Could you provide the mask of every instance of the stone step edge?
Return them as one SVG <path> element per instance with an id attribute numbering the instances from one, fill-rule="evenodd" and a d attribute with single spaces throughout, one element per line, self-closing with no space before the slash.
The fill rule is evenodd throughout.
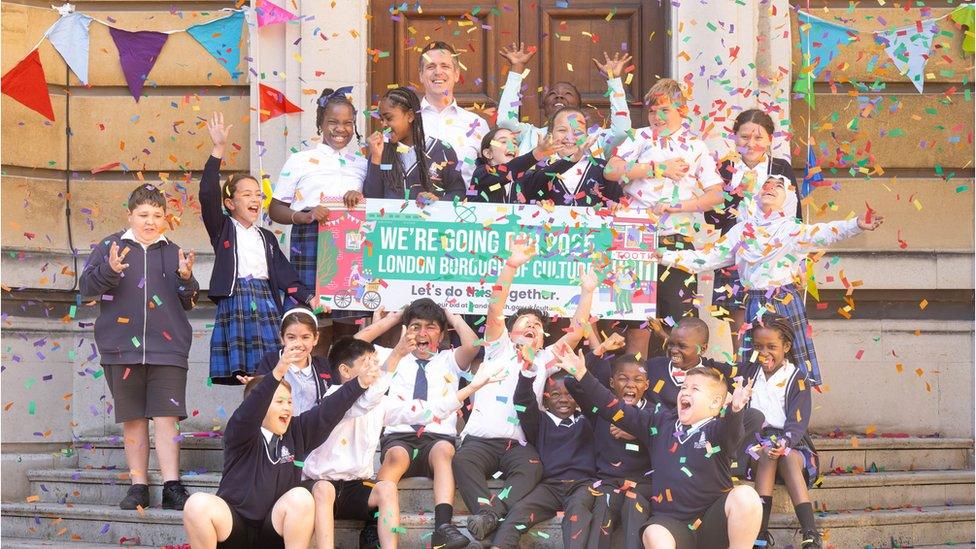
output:
<path id="1" fill-rule="evenodd" d="M 893 471 L 825 476 L 821 486 L 812 491 L 822 490 L 902 486 L 971 484 L 976 483 L 976 474 L 971 470 L 934 470 L 930 471 Z M 96 469 L 43 469 L 29 470 L 27 474 L 30 483 L 54 482 L 84 484 L 97 484 L 128 483 L 128 472 L 116 469 Z M 186 487 L 215 487 L 220 483 L 221 473 L 207 472 L 198 474 L 183 474 L 180 479 Z M 431 490 L 432 480 L 418 478 L 408 478 L 400 481 L 400 490 Z M 162 486 L 162 479 L 158 470 L 150 470 L 149 483 L 153 486 Z M 488 485 L 494 488 L 505 486 L 503 481 L 490 481 Z"/>
<path id="2" fill-rule="evenodd" d="M 141 512 L 123 511 L 114 506 L 89 504 L 19 503 L 3 503 L 0 507 L 0 515 L 11 516 L 70 519 L 92 521 L 111 521 L 137 523 L 182 525 L 182 514 L 178 511 L 155 509 L 148 509 Z M 927 523 L 972 521 L 976 508 L 972 505 L 940 506 L 877 510 L 856 510 L 816 515 L 819 528 L 835 528 Z M 401 513 L 401 526 L 413 528 L 430 527 L 433 523 L 433 514 Z M 769 523 L 775 528 L 794 528 L 798 525 L 794 516 L 786 514 L 773 514 Z M 337 528 L 359 528 L 360 523 L 356 521 L 337 521 Z M 464 524 L 466 515 L 454 515 L 455 524 Z"/>

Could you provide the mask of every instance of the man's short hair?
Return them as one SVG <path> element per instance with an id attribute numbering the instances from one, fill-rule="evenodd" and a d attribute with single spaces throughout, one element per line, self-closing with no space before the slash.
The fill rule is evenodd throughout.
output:
<path id="1" fill-rule="evenodd" d="M 155 186 L 151 184 L 141 184 L 130 193 L 127 203 L 127 207 L 130 212 L 140 205 L 147 204 L 161 208 L 166 211 L 166 202 L 163 193 Z"/>
<path id="2" fill-rule="evenodd" d="M 258 384 L 259 385 L 265 376 L 263 375 L 257 375 L 252 378 L 246 385 L 244 389 L 243 399 L 247 400 L 247 398 Z M 283 378 L 280 380 L 280 384 L 284 386 L 289 392 L 293 391 L 289 382 Z"/>
<path id="3" fill-rule="evenodd" d="M 420 52 L 419 69 L 422 71 L 427 60 L 427 52 L 434 50 L 443 50 L 449 52 L 455 69 L 459 70 L 460 68 L 457 58 L 457 52 L 454 47 L 447 43 L 442 41 L 432 41 L 425 46 Z"/>
<path id="4" fill-rule="evenodd" d="M 685 91 L 681 84 L 676 80 L 669 78 L 661 78 L 650 89 L 644 97 L 644 102 L 647 107 L 651 107 L 669 103 L 671 103 L 676 106 L 681 106 L 686 104 Z"/>

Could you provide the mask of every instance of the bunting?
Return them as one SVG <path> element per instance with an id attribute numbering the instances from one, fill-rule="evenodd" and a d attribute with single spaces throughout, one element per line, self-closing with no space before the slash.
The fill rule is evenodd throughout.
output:
<path id="1" fill-rule="evenodd" d="M 265 122 L 280 115 L 285 114 L 302 112 L 302 109 L 290 102 L 283 93 L 262 83 L 259 86 L 259 99 L 260 121 Z"/>
<path id="2" fill-rule="evenodd" d="M 110 34 L 119 52 L 120 64 L 131 94 L 138 103 L 144 83 L 157 60 L 161 50 L 165 44 L 169 35 L 164 33 L 152 31 L 142 31 L 132 32 L 109 27 Z"/>
<path id="3" fill-rule="evenodd" d="M 233 79 L 237 79 L 243 72 L 237 70 L 240 63 L 240 47 L 244 17 L 243 12 L 237 12 L 227 17 L 218 19 L 205 23 L 189 27 L 185 30 L 199 43 L 226 69 Z"/>
<path id="4" fill-rule="evenodd" d="M 934 20 L 924 22 L 920 21 L 916 24 L 908 27 L 875 33 L 876 41 L 885 46 L 885 50 L 891 60 L 902 75 L 906 75 L 916 88 L 919 93 L 923 93 L 924 81 L 924 69 L 931 51 L 933 39 L 940 29 Z"/>
<path id="5" fill-rule="evenodd" d="M 285 22 L 296 19 L 296 15 L 267 0 L 256 0 L 255 5 L 255 11 L 257 15 L 258 27 L 262 28 L 268 25 Z"/>
<path id="6" fill-rule="evenodd" d="M 88 85 L 89 53 L 89 29 L 93 18 L 81 13 L 70 13 L 61 17 L 46 33 L 47 38 L 65 61 L 72 71 L 83 84 Z"/>
<path id="7" fill-rule="evenodd" d="M 837 55 L 839 46 L 848 44 L 858 39 L 859 32 L 816 17 L 804 12 L 798 12 L 802 64 L 800 76 L 794 86 L 794 91 L 803 95 L 810 106 L 814 107 L 813 83 L 823 68 L 829 65 Z"/>
<path id="8" fill-rule="evenodd" d="M 42 67 L 38 50 L 34 49 L 23 59 L 0 79 L 0 92 L 10 97 L 29 108 L 41 114 L 53 122 L 55 118 L 47 87 L 46 78 Z"/>
<path id="9" fill-rule="evenodd" d="M 976 48 L 976 35 L 974 35 L 974 23 L 976 23 L 976 4 L 970 3 L 958 7 L 949 14 L 950 19 L 959 25 L 965 27 L 965 31 L 962 46 L 964 53 L 973 53 Z"/>

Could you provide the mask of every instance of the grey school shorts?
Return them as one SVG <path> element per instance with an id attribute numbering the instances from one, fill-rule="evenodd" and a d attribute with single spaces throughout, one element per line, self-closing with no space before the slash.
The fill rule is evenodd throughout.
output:
<path id="1" fill-rule="evenodd" d="M 185 401 L 187 374 L 187 369 L 178 366 L 162 365 L 114 365 L 103 365 L 106 381 L 114 400 L 116 424 L 138 419 L 150 419 L 156 417 L 176 417 L 181 420 L 187 417 Z"/>

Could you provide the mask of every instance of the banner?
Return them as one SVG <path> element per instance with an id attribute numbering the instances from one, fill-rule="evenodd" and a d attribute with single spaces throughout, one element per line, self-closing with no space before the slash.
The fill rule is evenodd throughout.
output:
<path id="1" fill-rule="evenodd" d="M 20 103 L 41 114 L 51 121 L 55 120 L 52 106 L 46 83 L 46 79 L 37 49 L 35 49 L 5 74 L 0 81 L 0 88 L 3 94 L 7 95 Z"/>
<path id="2" fill-rule="evenodd" d="M 438 202 L 420 211 L 414 201 L 369 199 L 364 208 L 346 210 L 339 204 L 329 206 L 331 216 L 319 226 L 317 277 L 317 291 L 323 303 L 335 309 L 374 310 L 381 306 L 392 311 L 425 296 L 459 314 L 485 315 L 499 271 L 509 254 L 506 247 L 517 235 L 524 234 L 538 243 L 538 254 L 517 272 L 506 307 L 506 315 L 522 307 L 535 307 L 563 317 L 573 315 L 578 301 L 580 269 L 593 265 L 602 280 L 595 295 L 591 314 L 599 317 L 643 321 L 656 313 L 656 263 L 653 252 L 657 243 L 645 211 L 629 210 L 619 215 L 597 215 L 592 209 L 563 207 L 547 208 L 531 205 L 473 204 Z"/>
<path id="3" fill-rule="evenodd" d="M 915 25 L 899 29 L 877 32 L 876 37 L 877 41 L 885 46 L 886 52 L 899 72 L 907 77 L 914 85 L 919 93 L 923 93 L 924 81 L 924 69 L 931 51 L 933 38 L 938 34 L 939 28 L 934 19 L 926 22 L 919 22 Z"/>
<path id="4" fill-rule="evenodd" d="M 169 34 L 151 31 L 142 31 L 132 32 L 110 27 L 109 32 L 118 50 L 120 63 L 129 89 L 137 103 L 140 99 L 144 84 L 168 38 Z"/>
<path id="5" fill-rule="evenodd" d="M 840 45 L 845 45 L 857 39 L 858 31 L 816 17 L 801 11 L 798 16 L 802 64 L 800 75 L 795 84 L 793 91 L 804 95 L 805 99 L 812 108 L 814 104 L 813 84 L 822 69 L 830 64 L 837 54 Z"/>
<path id="6" fill-rule="evenodd" d="M 260 82 L 259 87 L 259 118 L 261 123 L 281 115 L 302 112 L 302 109 L 288 100 L 283 93 Z"/>
<path id="7" fill-rule="evenodd" d="M 257 15 L 258 27 L 261 28 L 268 25 L 290 21 L 296 19 L 296 15 L 267 0 L 256 0 L 254 9 Z"/>
<path id="8" fill-rule="evenodd" d="M 237 70 L 240 63 L 240 46 L 242 35 L 242 26 L 244 22 L 244 13 L 236 12 L 231 15 L 187 28 L 186 31 L 218 61 L 235 80 L 243 73 Z"/>

